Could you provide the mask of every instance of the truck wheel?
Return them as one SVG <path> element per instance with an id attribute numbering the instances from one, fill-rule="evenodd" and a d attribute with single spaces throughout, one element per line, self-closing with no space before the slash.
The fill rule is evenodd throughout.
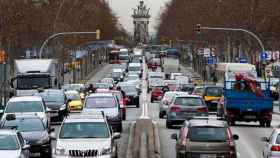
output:
<path id="1" fill-rule="evenodd" d="M 265 121 L 260 120 L 262 121 L 259 122 L 261 127 L 265 127 Z"/>
<path id="2" fill-rule="evenodd" d="M 271 127 L 271 121 L 266 121 L 266 127 Z"/>

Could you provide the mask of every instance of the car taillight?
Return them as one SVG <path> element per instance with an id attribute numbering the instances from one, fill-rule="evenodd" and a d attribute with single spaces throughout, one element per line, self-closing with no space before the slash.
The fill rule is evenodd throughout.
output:
<path id="1" fill-rule="evenodd" d="M 228 143 L 230 150 L 230 158 L 236 158 L 236 152 L 235 145 L 232 139 L 232 134 L 230 129 L 228 127 L 227 131 L 227 135 Z"/>
<path id="2" fill-rule="evenodd" d="M 207 107 L 203 107 L 205 108 L 198 108 L 197 111 L 202 113 L 207 112 L 208 112 L 208 111 Z"/>
<path id="3" fill-rule="evenodd" d="M 177 106 L 172 106 L 170 109 L 171 112 L 180 112 L 181 110 L 181 108 Z"/>
<path id="4" fill-rule="evenodd" d="M 271 151 L 280 151 L 280 146 L 278 145 L 274 145 L 271 147 Z"/>

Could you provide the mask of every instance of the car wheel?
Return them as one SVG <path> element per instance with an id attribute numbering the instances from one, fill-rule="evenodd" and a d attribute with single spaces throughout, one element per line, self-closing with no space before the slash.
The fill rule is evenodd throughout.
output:
<path id="1" fill-rule="evenodd" d="M 159 113 L 159 118 L 163 118 L 164 117 L 164 113 L 162 112 Z"/>
<path id="2" fill-rule="evenodd" d="M 262 121 L 259 121 L 261 127 L 265 127 L 265 121 L 261 120 Z"/>
<path id="3" fill-rule="evenodd" d="M 139 108 L 140 106 L 139 97 L 136 102 L 136 108 Z"/>
<path id="4" fill-rule="evenodd" d="M 45 151 L 40 153 L 41 157 L 48 158 L 52 158 L 52 147 L 50 146 L 48 150 L 49 151 Z"/>
<path id="5" fill-rule="evenodd" d="M 153 97 L 152 99 L 151 97 L 151 103 L 155 102 L 154 101 Z"/>
<path id="6" fill-rule="evenodd" d="M 126 120 L 126 115 L 127 114 L 123 113 L 122 118 L 122 120 Z"/>
<path id="7" fill-rule="evenodd" d="M 118 158 L 118 148 L 116 144 L 115 151 L 113 158 Z"/>
<path id="8" fill-rule="evenodd" d="M 121 122 L 117 130 L 119 133 L 122 133 L 123 129 L 122 124 Z"/>
<path id="9" fill-rule="evenodd" d="M 271 125 L 271 121 L 266 121 L 265 125 L 266 123 L 266 127 L 270 127 Z"/>
<path id="10" fill-rule="evenodd" d="M 167 121 L 166 122 L 166 128 L 168 129 L 172 129 L 172 125 L 171 122 Z"/>

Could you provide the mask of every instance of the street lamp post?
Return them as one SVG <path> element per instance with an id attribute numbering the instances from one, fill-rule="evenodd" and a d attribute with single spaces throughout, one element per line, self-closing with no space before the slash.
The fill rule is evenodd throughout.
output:
<path id="1" fill-rule="evenodd" d="M 100 37 L 100 30 L 98 29 L 94 32 L 66 32 L 56 33 L 48 37 L 43 43 L 40 49 L 39 53 L 39 57 L 42 58 L 42 54 L 44 49 L 50 40 L 55 38 L 59 36 L 70 35 L 75 35 L 90 34 L 96 34 L 96 38 L 99 39 Z"/>

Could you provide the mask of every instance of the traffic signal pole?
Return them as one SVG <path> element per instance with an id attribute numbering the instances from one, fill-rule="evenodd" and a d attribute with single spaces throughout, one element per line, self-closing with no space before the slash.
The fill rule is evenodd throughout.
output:
<path id="1" fill-rule="evenodd" d="M 43 51 L 50 40 L 55 38 L 59 36 L 71 35 L 75 35 L 90 34 L 96 34 L 96 39 L 99 40 L 100 38 L 101 31 L 98 29 L 97 28 L 96 32 L 63 32 L 54 34 L 50 36 L 45 40 L 40 48 L 39 55 L 40 58 L 42 58 L 42 55 Z"/>

